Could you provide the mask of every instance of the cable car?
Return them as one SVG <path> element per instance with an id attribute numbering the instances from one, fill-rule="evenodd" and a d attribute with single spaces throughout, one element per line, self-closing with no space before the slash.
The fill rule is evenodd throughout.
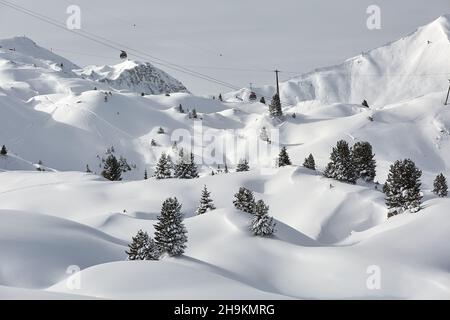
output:
<path id="1" fill-rule="evenodd" d="M 121 50 L 120 58 L 123 59 L 127 59 L 127 55 L 126 51 Z"/>

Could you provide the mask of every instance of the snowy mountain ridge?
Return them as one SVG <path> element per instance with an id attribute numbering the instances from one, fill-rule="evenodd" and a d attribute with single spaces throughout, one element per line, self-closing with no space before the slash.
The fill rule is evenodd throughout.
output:
<path id="1" fill-rule="evenodd" d="M 403 38 L 349 59 L 338 65 L 320 68 L 293 78 L 280 84 L 281 97 L 284 102 L 294 105 L 301 101 L 316 100 L 326 103 L 335 103 L 340 102 L 358 104 L 364 100 L 368 101 L 370 105 L 381 106 L 420 96 L 429 93 L 441 91 L 447 88 L 447 80 L 450 75 L 450 62 L 448 58 L 450 54 L 450 15 L 444 15 L 429 24 L 419 28 L 414 32 Z M 271 96 L 276 92 L 274 86 L 263 86 L 254 90 L 260 95 Z M 234 92 L 227 96 L 241 95 L 248 101 L 248 92 L 246 91 Z"/>
<path id="2" fill-rule="evenodd" d="M 115 66 L 80 68 L 25 38 L 0 41 L 0 145 L 5 145 L 8 153 L 0 155 L 0 298 L 36 298 L 233 299 L 355 299 L 412 299 L 450 299 L 450 257 L 447 250 L 450 240 L 449 197 L 441 198 L 433 193 L 433 181 L 439 172 L 450 178 L 450 107 L 442 105 L 446 94 L 449 48 L 449 16 L 445 16 L 403 39 L 344 62 L 282 83 L 283 117 L 275 120 L 269 116 L 267 104 L 234 98 L 235 93 L 225 94 L 223 100 L 195 96 L 186 92 L 142 96 L 141 77 L 150 80 L 153 73 L 146 64 L 127 60 Z M 153 237 L 163 201 L 175 196 L 181 203 L 188 236 L 187 249 L 182 257 L 165 257 L 159 261 L 126 261 L 128 245 L 140 228 Z M 405 212 L 389 219 L 382 186 L 393 162 L 407 158 L 413 160 L 422 173 L 423 209 L 416 213 Z M 376 163 L 375 182 L 344 183 L 322 176 L 332 149 L 341 138 L 351 146 L 366 140 L 372 145 Z M 164 151 L 176 161 L 181 147 L 207 161 L 213 157 L 201 139 L 194 139 L 199 124 L 209 135 L 235 147 L 217 152 L 226 162 L 230 172 L 226 173 L 213 164 L 199 165 L 199 177 L 192 179 L 157 179 L 153 177 L 156 161 Z M 235 172 L 248 141 L 256 136 L 266 147 L 269 143 L 259 135 L 264 127 L 267 132 L 276 131 L 293 164 L 277 169 L 274 155 L 262 155 L 259 159 L 269 164 L 271 171 L 267 173 L 260 164 L 251 162 L 249 172 Z M 277 225 L 272 238 L 255 237 L 248 229 L 252 216 L 235 208 L 233 201 L 241 186 L 250 190 L 257 200 L 263 200 Z M 104 165 L 101 159 L 113 145 L 117 158 L 124 156 L 134 168 L 123 174 L 123 181 L 108 181 L 100 175 Z M 204 185 L 208 188 L 216 209 L 197 216 L 197 210 Z M 374 267 L 381 271 L 380 287 L 375 290 L 367 285 Z M 191 135 L 174 145 L 173 134 L 180 129 Z M 316 171 L 301 165 L 310 153 L 314 156 Z M 82 279 L 80 289 L 67 286 L 79 275 Z M 266 90 L 266 95 L 273 94 L 275 88 L 268 86 L 257 90 Z M 67 268 L 76 266 L 80 271 L 70 276 Z M 368 99 L 369 107 L 361 106 L 362 99 Z"/>
<path id="3" fill-rule="evenodd" d="M 82 69 L 80 74 L 88 76 L 92 79 L 106 84 L 117 90 L 127 90 L 147 94 L 160 94 L 182 92 L 188 93 L 187 88 L 179 81 L 169 75 L 165 72 L 155 67 L 151 64 L 147 62 L 146 63 L 130 60 L 126 60 L 116 65 L 110 66 L 89 66 Z"/>

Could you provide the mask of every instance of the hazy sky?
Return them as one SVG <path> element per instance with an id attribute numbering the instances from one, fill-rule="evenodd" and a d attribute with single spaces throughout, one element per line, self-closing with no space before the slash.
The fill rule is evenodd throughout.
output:
<path id="1" fill-rule="evenodd" d="M 186 67 L 240 87 L 248 86 L 250 82 L 256 85 L 271 83 L 275 75 L 267 71 L 277 68 L 283 71 L 282 79 L 323 66 L 337 63 L 367 50 L 397 39 L 412 32 L 418 27 L 430 22 L 439 16 L 450 12 L 450 0 L 444 0 L 279 0 L 273 1 L 257 0 L 88 0 L 38 0 L 7 0 L 65 23 L 68 16 L 66 9 L 72 3 L 81 7 L 81 26 L 83 30 L 91 32 L 132 48 Z M 0 39 L 25 34 L 42 46 L 49 48 L 82 66 L 89 64 L 111 64 L 119 62 L 117 50 L 105 47 L 0 5 Z M 194 93 L 204 94 L 230 91 L 228 89 L 195 77 L 161 67 L 180 80 Z M 367 15 L 366 10 L 369 5 L 378 5 L 381 9 L 381 30 L 369 30 L 366 26 Z"/>

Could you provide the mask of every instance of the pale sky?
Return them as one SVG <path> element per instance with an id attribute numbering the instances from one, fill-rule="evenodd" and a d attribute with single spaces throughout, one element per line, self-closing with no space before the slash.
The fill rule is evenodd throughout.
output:
<path id="1" fill-rule="evenodd" d="M 127 1 L 95 0 L 7 0 L 64 23 L 68 17 L 66 10 L 69 5 L 74 4 L 81 7 L 81 26 L 83 30 L 102 36 L 121 44 L 232 84 L 238 87 L 273 83 L 274 75 L 268 71 L 277 68 L 283 71 L 282 79 L 320 67 L 338 63 L 362 52 L 400 38 L 444 14 L 450 13 L 450 0 L 444 0 L 278 0 L 274 1 L 258 0 L 131 0 Z M 113 64 L 119 62 L 119 51 L 105 47 L 3 6 L 0 1 L 0 39 L 24 34 L 44 47 L 49 48 L 81 66 L 92 64 Z M 214 94 L 231 90 L 207 81 L 156 65 L 182 81 L 194 94 Z M 367 17 L 366 10 L 369 5 L 378 5 L 381 9 L 381 30 L 369 30 L 366 26 Z"/>

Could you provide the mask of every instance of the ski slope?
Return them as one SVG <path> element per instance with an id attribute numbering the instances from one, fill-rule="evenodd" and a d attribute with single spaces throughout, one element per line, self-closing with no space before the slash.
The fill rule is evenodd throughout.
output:
<path id="1" fill-rule="evenodd" d="M 447 253 L 450 238 L 449 199 L 436 197 L 431 191 L 434 177 L 441 172 L 450 178 L 450 107 L 443 105 L 448 84 L 450 45 L 450 18 L 447 14 L 400 40 L 350 59 L 340 65 L 317 70 L 281 84 L 284 120 L 277 121 L 269 117 L 267 105 L 248 101 L 249 89 L 224 94 L 224 101 L 191 95 L 180 82 L 142 62 L 124 61 L 112 66 L 80 67 L 23 37 L 0 40 L 0 145 L 6 145 L 9 154 L 0 157 L 0 298 L 53 299 L 344 299 L 450 299 L 450 257 Z M 351 145 L 358 141 L 368 141 L 372 144 L 377 164 L 376 182 L 384 183 L 390 166 L 396 159 L 411 158 L 423 172 L 424 209 L 417 213 L 399 215 L 388 220 L 381 186 L 369 183 L 347 184 L 324 178 L 321 173 L 328 162 L 331 149 L 342 138 Z M 125 261 L 127 244 L 140 228 L 152 235 L 163 200 L 174 195 L 182 202 L 188 234 L 187 249 L 183 257 L 141 262 Z M 225 141 L 234 141 L 236 147 L 218 155 L 225 159 L 231 172 L 211 175 L 214 164 L 200 166 L 200 179 L 143 180 L 145 170 L 152 175 L 156 161 L 163 151 L 175 157 L 171 135 L 181 129 L 192 135 L 179 146 L 193 146 L 196 154 L 206 162 L 213 159 L 204 145 L 193 138 L 201 121 L 203 131 Z M 234 172 L 243 148 L 264 127 L 278 131 L 281 145 L 285 146 L 294 165 L 274 170 L 274 154 L 261 155 L 248 172 Z M 276 236 L 269 239 L 253 237 L 247 227 L 251 217 L 233 208 L 233 196 L 241 186 L 247 187 L 267 203 L 277 224 Z M 111 146 L 134 167 L 121 182 L 110 182 L 99 176 L 101 165 L 100 159 Z M 204 185 L 208 186 L 217 209 L 200 216 L 194 214 Z M 366 284 L 374 266 L 381 271 L 381 288 L 373 290 Z M 300 165 L 311 152 L 314 156 L 318 171 L 307 170 Z M 254 88 L 258 95 L 273 95 L 274 87 Z M 148 78 L 133 78 L 145 68 L 152 76 Z M 66 285 L 79 277 L 81 285 L 78 290 Z M 188 110 L 196 109 L 198 120 L 188 118 Z M 67 269 L 77 265 L 81 271 L 73 276 Z M 152 91 L 159 80 L 166 84 Z M 371 108 L 360 105 L 366 98 Z M 84 173 L 87 164 L 94 173 Z M 187 112 L 177 111 L 180 103 Z M 161 126 L 166 133 L 157 134 Z"/>

